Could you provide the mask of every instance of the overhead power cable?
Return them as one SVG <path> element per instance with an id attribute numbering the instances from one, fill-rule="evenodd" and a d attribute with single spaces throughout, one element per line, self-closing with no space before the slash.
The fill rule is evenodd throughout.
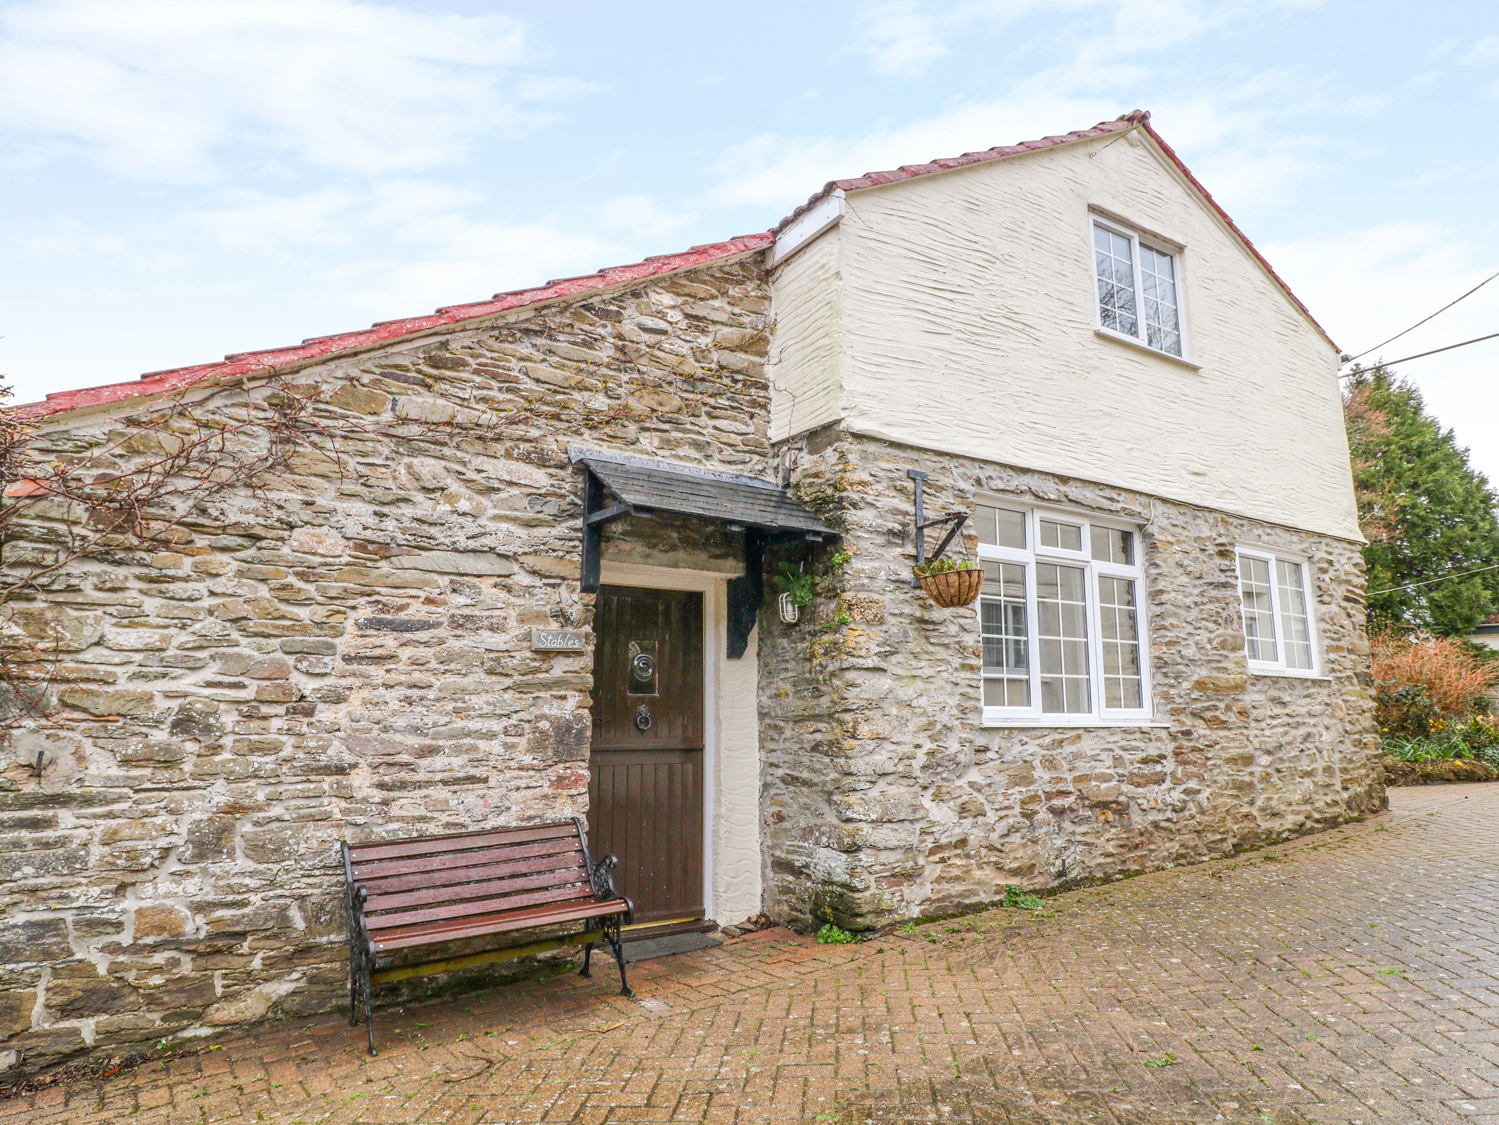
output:
<path id="1" fill-rule="evenodd" d="M 1499 333 L 1494 333 L 1454 344 L 1394 360 L 1388 361 L 1382 361 L 1374 366 L 1393 366 L 1428 356 L 1452 350 L 1488 340 L 1499 338 Z M 1341 376 L 1346 378 L 1374 368 L 1357 367 Z"/>
<path id="2" fill-rule="evenodd" d="M 1449 303 L 1415 324 L 1380 343 L 1349 359 L 1344 362 L 1353 362 L 1420 327 L 1465 299 L 1499 276 L 1499 271 L 1496 271 L 1471 289 Z"/>
<path id="3" fill-rule="evenodd" d="M 1431 585 L 1458 578 L 1493 570 L 1499 569 L 1499 563 L 1433 579 L 1370 592 L 1366 596 L 1373 596 Z"/>

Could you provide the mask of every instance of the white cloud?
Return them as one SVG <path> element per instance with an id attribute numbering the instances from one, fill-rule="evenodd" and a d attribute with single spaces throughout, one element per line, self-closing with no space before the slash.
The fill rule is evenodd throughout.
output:
<path id="1" fill-rule="evenodd" d="M 923 10 L 919 5 L 903 0 L 875 5 L 858 16 L 859 30 L 852 49 L 871 58 L 871 68 L 876 74 L 911 78 L 920 76 L 934 63 L 951 53 L 945 41 L 948 21 Z"/>
<path id="2" fill-rule="evenodd" d="M 1469 51 L 1459 57 L 1459 61 L 1467 64 L 1486 65 L 1493 65 L 1499 62 L 1499 36 L 1489 36 L 1477 41 Z"/>
<path id="3" fill-rule="evenodd" d="M 98 158 L 107 168 L 141 178 L 172 180 L 213 178 L 225 153 L 281 152 L 309 164 L 373 175 L 427 167 L 459 160 L 476 137 L 518 136 L 548 120 L 540 111 L 521 109 L 506 85 L 513 70 L 540 62 L 544 53 L 517 20 L 503 15 L 454 15 L 406 10 L 355 0 L 35 0 L 11 5 L 0 16 L 0 125 L 54 148 L 62 141 Z M 579 96 L 595 87 L 562 79 L 531 78 L 523 96 L 548 100 Z"/>
<path id="4" fill-rule="evenodd" d="M 597 224 L 604 230 L 627 235 L 637 240 L 668 236 L 696 222 L 698 217 L 695 212 L 665 211 L 645 195 L 627 195 L 610 199 L 597 208 Z"/>
<path id="5" fill-rule="evenodd" d="M 856 18 L 857 29 L 849 51 L 867 56 L 875 74 L 909 79 L 919 77 L 952 52 L 951 43 L 961 37 L 999 34 L 1033 15 L 1051 20 L 1057 42 L 1054 54 L 1074 56 L 1089 69 L 1112 66 L 1122 54 L 1157 53 L 1225 27 L 1247 16 L 1263 16 L 1268 7 L 1300 13 L 1301 0 L 1225 0 L 1207 5 L 1198 0 L 979 0 L 943 5 L 913 0 L 883 0 L 864 8 Z"/>
<path id="6" fill-rule="evenodd" d="M 1119 107 L 1102 98 L 1034 95 L 991 103 L 960 105 L 942 114 L 899 126 L 887 124 L 857 137 L 782 137 L 766 134 L 727 149 L 713 167 L 720 181 L 711 193 L 714 201 L 727 206 L 794 206 L 830 180 L 911 164 L 1083 127 L 1118 116 Z"/>
<path id="7" fill-rule="evenodd" d="M 329 187 L 289 197 L 277 197 L 258 191 L 232 190 L 219 207 L 187 209 L 178 220 L 192 232 L 208 238 L 227 249 L 283 258 L 298 257 L 308 249 L 325 250 L 350 245 L 352 233 L 342 221 L 357 197 L 350 189 Z"/>

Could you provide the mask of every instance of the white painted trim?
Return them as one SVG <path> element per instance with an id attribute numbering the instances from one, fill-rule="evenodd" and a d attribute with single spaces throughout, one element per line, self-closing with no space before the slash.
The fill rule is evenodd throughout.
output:
<path id="1" fill-rule="evenodd" d="M 1242 578 L 1239 572 L 1239 556 L 1247 556 L 1268 562 L 1273 627 L 1277 661 L 1269 662 L 1249 658 L 1246 632 L 1245 653 L 1249 674 L 1301 679 L 1323 679 L 1317 612 L 1318 601 L 1314 587 L 1314 569 L 1306 556 L 1298 552 L 1254 545 L 1240 542 L 1235 547 L 1235 588 L 1239 595 L 1242 629 Z M 1287 666 L 1279 578 L 1277 571 L 1277 562 L 1284 562 L 1298 567 L 1301 571 L 1303 595 L 1307 606 L 1308 640 L 1313 667 L 1309 669 L 1298 669 Z"/>
<path id="2" fill-rule="evenodd" d="M 722 764 L 723 742 L 723 711 L 721 695 L 727 660 L 727 583 L 734 575 L 710 571 L 619 562 L 602 561 L 601 580 L 604 584 L 700 592 L 704 598 L 704 747 L 703 776 L 704 799 L 703 882 L 704 917 L 729 925 L 760 910 L 758 885 L 754 893 L 756 901 L 751 910 L 742 903 L 725 909 L 746 910 L 740 917 L 718 918 L 718 862 L 725 859 L 714 846 L 720 828 L 718 778 Z M 752 632 L 749 648 L 737 664 L 747 662 L 752 673 L 757 672 L 757 640 Z M 751 792 L 739 795 L 754 807 L 753 823 L 758 826 L 759 791 L 757 783 Z M 753 871 L 760 871 L 760 839 L 757 831 L 745 842 L 754 849 Z M 755 675 L 751 674 L 748 689 L 752 694 L 756 691 Z M 758 775 L 758 744 L 754 749 Z"/>
<path id="3" fill-rule="evenodd" d="M 1133 345 L 1155 355 L 1180 362 L 1196 370 L 1202 366 L 1190 360 L 1190 344 L 1185 307 L 1186 293 L 1182 265 L 1185 248 L 1174 240 L 1164 240 L 1164 244 L 1154 243 L 1147 233 L 1142 241 L 1141 227 L 1113 220 L 1090 206 L 1088 213 L 1088 259 L 1093 286 L 1093 302 L 1095 313 L 1095 332 L 1104 338 Z M 1100 227 L 1130 241 L 1131 245 L 1136 324 L 1142 334 L 1137 338 L 1102 325 L 1097 286 L 1097 267 L 1093 233 L 1095 227 Z M 1145 332 L 1143 269 L 1141 250 L 1142 244 L 1159 254 L 1169 257 L 1172 263 L 1173 283 L 1176 292 L 1177 330 L 1181 343 L 1181 356 L 1148 345 Z"/>
<path id="4" fill-rule="evenodd" d="M 1156 358 L 1166 360 L 1185 367 L 1193 371 L 1201 371 L 1202 365 L 1193 361 L 1149 346 L 1138 339 L 1100 325 L 1095 328 L 1095 335 L 1103 339 L 1129 346 Z"/>
<path id="5" fill-rule="evenodd" d="M 774 269 L 829 229 L 838 224 L 846 212 L 844 193 L 840 188 L 831 193 L 782 230 L 767 253 L 767 269 Z"/>
<path id="6" fill-rule="evenodd" d="M 1086 718 L 1081 721 L 1060 721 L 1060 716 L 1043 720 L 1035 719 L 985 718 L 979 724 L 982 729 L 1070 729 L 1117 728 L 1170 729 L 1171 723 L 1147 720 Z"/>
<path id="7" fill-rule="evenodd" d="M 1153 715 L 1150 594 L 1143 556 L 1144 546 L 1141 523 L 1115 516 L 1096 516 L 1086 511 L 1024 503 L 1008 498 L 995 502 L 981 497 L 976 503 L 1025 512 L 1027 549 L 978 544 L 978 559 L 1023 565 L 1026 577 L 1027 646 L 1031 655 L 1029 671 L 1031 706 L 1023 708 L 980 707 L 981 727 L 1041 727 L 1150 726 Z M 1091 711 L 1085 714 L 1061 715 L 1042 712 L 1037 564 L 1048 562 L 1082 568 L 1085 573 L 1085 606 Z M 1106 708 L 1098 581 L 1102 575 L 1131 581 L 1135 588 L 1142 708 Z M 1127 565 L 1094 560 L 1091 551 L 1091 528 L 1093 524 L 1130 531 L 1134 537 L 1135 561 Z M 1042 518 L 1081 525 L 1082 547 L 1080 551 L 1041 546 L 1039 530 Z M 973 607 L 982 620 L 983 593 Z"/>

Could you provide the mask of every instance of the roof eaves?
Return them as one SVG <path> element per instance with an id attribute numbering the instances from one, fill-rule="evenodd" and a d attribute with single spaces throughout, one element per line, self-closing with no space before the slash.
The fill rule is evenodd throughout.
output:
<path id="1" fill-rule="evenodd" d="M 830 181 L 803 204 L 772 228 L 771 234 L 777 234 L 834 190 L 856 191 L 1032 152 L 1093 139 L 1100 136 L 1124 132 L 1143 123 L 1136 117 L 1149 118 L 1141 110 L 1118 120 L 1100 123 L 1089 129 L 964 154 L 957 157 L 935 159 L 923 164 L 905 165 L 893 170 L 871 172 L 855 178 Z"/>
<path id="2" fill-rule="evenodd" d="M 592 274 L 549 281 L 543 286 L 498 293 L 490 300 L 442 307 L 427 315 L 375 323 L 369 329 L 306 339 L 299 345 L 232 354 L 221 361 L 148 373 L 136 380 L 49 394 L 44 401 L 14 407 L 22 417 L 40 418 L 139 397 L 169 393 L 212 380 L 259 374 L 269 375 L 282 368 L 356 352 L 437 329 L 459 325 L 512 310 L 604 290 L 763 250 L 774 242 L 771 233 L 756 233 L 713 244 L 698 245 L 682 253 L 650 257 L 640 262 L 606 268 Z"/>

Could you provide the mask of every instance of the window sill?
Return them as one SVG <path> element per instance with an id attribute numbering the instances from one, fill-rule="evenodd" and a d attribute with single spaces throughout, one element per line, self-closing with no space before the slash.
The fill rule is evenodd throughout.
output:
<path id="1" fill-rule="evenodd" d="M 979 724 L 981 729 L 1078 729 L 1101 728 L 1136 728 L 1169 729 L 1170 723 L 1143 719 L 1104 719 L 1090 716 L 1071 720 L 1063 718 L 983 718 Z"/>
<path id="2" fill-rule="evenodd" d="M 1249 676 L 1283 679 L 1293 679 L 1332 684 L 1332 677 L 1313 672 L 1283 669 L 1265 668 L 1258 668 L 1251 666 L 1248 670 Z"/>
<path id="3" fill-rule="evenodd" d="M 1200 371 L 1202 365 L 1185 358 L 1173 355 L 1152 347 L 1133 337 L 1102 327 L 1097 327 L 1094 334 L 1100 338 L 1125 345 L 1155 357 L 1187 368 L 1194 371 Z"/>

